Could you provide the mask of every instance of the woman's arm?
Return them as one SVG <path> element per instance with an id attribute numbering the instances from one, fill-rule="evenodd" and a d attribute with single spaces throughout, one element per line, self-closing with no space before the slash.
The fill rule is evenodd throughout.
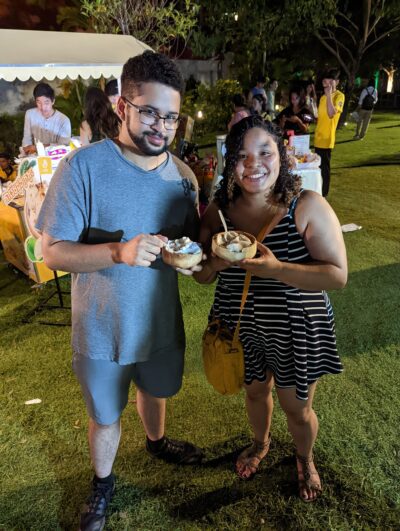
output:
<path id="1" fill-rule="evenodd" d="M 307 191 L 302 194 L 297 207 L 295 216 L 297 229 L 303 240 L 312 258 L 312 262 L 302 264 L 279 261 L 267 247 L 259 244 L 260 257 L 255 259 L 240 261 L 240 266 L 258 276 L 262 278 L 272 278 L 294 287 L 307 290 L 321 290 L 338 289 L 344 287 L 347 281 L 347 264 L 346 251 L 340 224 L 334 212 L 327 201 L 317 193 Z"/>

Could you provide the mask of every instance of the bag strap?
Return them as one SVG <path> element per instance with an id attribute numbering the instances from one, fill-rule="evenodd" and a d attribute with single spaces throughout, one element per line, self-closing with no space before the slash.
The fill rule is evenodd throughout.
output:
<path id="1" fill-rule="evenodd" d="M 248 295 L 251 278 L 251 272 L 246 272 L 241 302 L 239 316 L 238 320 L 233 337 L 232 342 L 232 348 L 235 349 L 237 348 L 239 341 L 240 321 L 245 304 Z M 280 214 L 278 210 L 272 219 L 272 220 L 266 223 L 262 228 L 257 237 L 257 242 L 262 242 L 275 221 Z"/>

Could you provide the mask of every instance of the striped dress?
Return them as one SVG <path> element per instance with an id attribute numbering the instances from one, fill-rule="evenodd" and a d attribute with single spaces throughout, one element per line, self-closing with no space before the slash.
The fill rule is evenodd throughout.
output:
<path id="1" fill-rule="evenodd" d="M 276 386 L 280 388 L 296 388 L 296 397 L 301 400 L 308 400 L 308 385 L 313 384 L 321 375 L 340 373 L 343 369 L 337 353 L 333 312 L 328 296 L 324 291 L 311 291 L 295 288 L 273 279 L 262 279 L 253 275 L 240 326 L 240 337 L 245 354 L 245 383 L 249 384 L 255 380 L 262 382 L 266 379 L 265 373 L 267 369 L 273 372 Z M 294 198 L 287 214 L 262 241 L 274 254 L 278 260 L 285 262 L 306 263 L 312 260 L 302 238 L 297 231 L 294 220 L 294 213 L 298 198 Z M 244 269 L 234 266 L 219 273 L 211 315 L 219 317 L 233 333 L 238 320 L 245 273 Z M 228 230 L 235 230 L 228 219 Z"/>

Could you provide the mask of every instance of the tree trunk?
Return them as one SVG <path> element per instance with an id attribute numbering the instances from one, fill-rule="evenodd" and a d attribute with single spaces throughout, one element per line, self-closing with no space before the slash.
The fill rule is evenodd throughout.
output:
<path id="1" fill-rule="evenodd" d="M 343 110 L 339 119 L 338 128 L 342 128 L 344 124 L 347 120 L 347 116 L 350 109 L 349 108 L 351 102 L 351 98 L 353 94 L 355 86 L 355 80 L 359 67 L 359 61 L 356 61 L 352 68 L 348 77 L 344 92 L 345 96 L 345 100 Z"/>
<path id="2" fill-rule="evenodd" d="M 352 84 L 348 83 L 345 90 L 345 100 L 342 113 L 341 114 L 338 125 L 338 129 L 342 128 L 347 119 L 348 112 L 353 109 L 349 109 L 350 102 L 354 91 L 354 83 Z"/>

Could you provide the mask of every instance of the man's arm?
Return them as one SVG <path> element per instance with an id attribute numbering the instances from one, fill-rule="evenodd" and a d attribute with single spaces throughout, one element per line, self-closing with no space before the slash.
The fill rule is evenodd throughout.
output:
<path id="1" fill-rule="evenodd" d="M 362 103 L 364 98 L 367 94 L 367 92 L 365 88 L 361 91 L 361 92 L 358 103 L 358 108 L 361 109 Z"/>
<path id="2" fill-rule="evenodd" d="M 327 105 L 327 113 L 329 117 L 329 118 L 333 118 L 336 115 L 337 111 L 333 103 L 332 98 L 332 87 L 327 87 L 325 90 L 326 99 Z"/>
<path id="3" fill-rule="evenodd" d="M 24 121 L 24 130 L 22 142 L 22 147 L 28 146 L 32 146 L 33 144 L 33 137 L 31 127 L 30 118 L 30 114 L 28 110 L 25 114 Z"/>
<path id="4" fill-rule="evenodd" d="M 89 273 L 112 267 L 117 264 L 125 264 L 131 266 L 140 266 L 149 267 L 156 259 L 166 241 L 166 237 L 146 234 L 140 234 L 134 238 L 125 243 L 116 242 L 92 245 L 69 241 L 55 239 L 47 233 L 43 233 L 42 240 L 42 248 L 44 261 L 49 268 L 55 270 L 60 270 L 75 273 Z"/>
<path id="5" fill-rule="evenodd" d="M 68 145 L 70 143 L 71 137 L 71 123 L 68 117 L 64 116 L 64 119 L 61 125 L 58 136 L 59 136 L 59 143 Z"/>

